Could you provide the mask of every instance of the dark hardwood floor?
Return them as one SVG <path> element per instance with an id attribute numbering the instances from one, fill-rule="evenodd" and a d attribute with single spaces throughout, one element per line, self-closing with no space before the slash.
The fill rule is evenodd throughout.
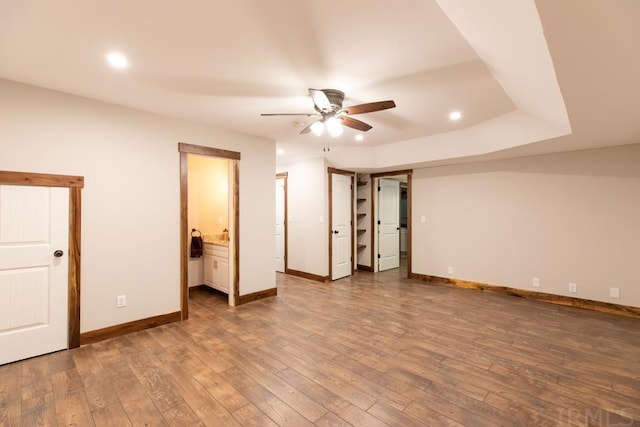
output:
<path id="1" fill-rule="evenodd" d="M 0 425 L 115 425 L 188 425 L 379 426 L 422 426 L 426 425 L 507 426 L 572 425 L 623 426 L 640 425 L 640 320 L 504 296 L 401 279 L 397 270 L 374 275 L 366 272 L 332 283 L 319 283 L 296 277 L 278 275 L 278 296 L 231 309 L 217 292 L 195 288 L 190 299 L 190 320 L 0 367 Z"/>

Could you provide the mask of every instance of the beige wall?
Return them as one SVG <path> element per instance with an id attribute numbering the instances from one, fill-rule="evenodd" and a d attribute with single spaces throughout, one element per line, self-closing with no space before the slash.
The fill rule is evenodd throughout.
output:
<path id="1" fill-rule="evenodd" d="M 414 170 L 413 178 L 413 221 L 412 260 L 415 273 L 457 278 L 486 283 L 640 307 L 640 144 L 621 147 L 454 166 Z M 620 299 L 610 299 L 609 287 L 620 287 Z M 571 281 L 578 285 L 578 294 L 570 294 L 567 287 Z M 541 288 L 532 288 L 532 277 L 541 278 Z M 448 266 L 454 267 L 453 274 L 448 273 Z"/>
<path id="2" fill-rule="evenodd" d="M 82 271 L 81 328 L 82 332 L 179 310 L 179 233 L 179 164 L 178 141 L 241 152 L 240 171 L 240 293 L 245 294 L 275 287 L 274 254 L 275 193 L 272 179 L 275 171 L 275 143 L 269 140 L 151 114 L 0 79 L 0 169 L 85 176 L 82 205 Z M 116 295 L 127 294 L 127 309 L 116 309 Z"/>
<path id="3" fill-rule="evenodd" d="M 195 155 L 188 155 L 188 186 L 189 190 L 188 223 L 189 230 L 195 228 L 201 231 L 203 235 L 222 235 L 223 230 L 229 228 L 229 181 L 228 176 L 229 160 Z"/>

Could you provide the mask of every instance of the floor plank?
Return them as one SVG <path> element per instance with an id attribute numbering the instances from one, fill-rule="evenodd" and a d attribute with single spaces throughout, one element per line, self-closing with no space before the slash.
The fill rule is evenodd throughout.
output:
<path id="1" fill-rule="evenodd" d="M 436 426 L 555 425 L 584 426 L 640 425 L 640 320 L 558 306 L 507 296 L 454 288 L 401 278 L 402 269 L 375 274 L 364 272 L 327 284 L 278 274 L 278 296 L 231 308 L 222 294 L 199 287 L 190 291 L 190 319 L 66 351 L 0 366 L 0 425 L 42 425 L 125 426 L 129 425 L 370 426 L 432 425 Z"/>

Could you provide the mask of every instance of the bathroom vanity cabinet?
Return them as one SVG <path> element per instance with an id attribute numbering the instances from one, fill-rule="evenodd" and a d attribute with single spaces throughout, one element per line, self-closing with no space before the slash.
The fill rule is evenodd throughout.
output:
<path id="1" fill-rule="evenodd" d="M 228 243 L 204 243 L 204 283 L 209 286 L 225 293 L 229 293 L 229 256 Z"/>

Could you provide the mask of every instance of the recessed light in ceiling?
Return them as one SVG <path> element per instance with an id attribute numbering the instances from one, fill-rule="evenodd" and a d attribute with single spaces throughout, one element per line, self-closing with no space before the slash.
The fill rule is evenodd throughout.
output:
<path id="1" fill-rule="evenodd" d="M 128 61 L 126 57 L 122 54 L 118 52 L 112 52 L 107 55 L 107 60 L 110 65 L 114 68 L 119 69 L 124 69 L 128 67 Z"/>
<path id="2" fill-rule="evenodd" d="M 462 116 L 461 112 L 459 111 L 452 111 L 449 115 L 449 119 L 454 121 L 459 120 Z"/>
<path id="3" fill-rule="evenodd" d="M 355 137 L 355 140 L 358 141 L 363 141 L 364 137 L 365 136 L 361 134 L 357 134 Z"/>
<path id="4" fill-rule="evenodd" d="M 280 155 L 284 154 L 284 150 L 282 149 L 277 149 L 277 151 L 276 151 L 278 155 Z"/>

